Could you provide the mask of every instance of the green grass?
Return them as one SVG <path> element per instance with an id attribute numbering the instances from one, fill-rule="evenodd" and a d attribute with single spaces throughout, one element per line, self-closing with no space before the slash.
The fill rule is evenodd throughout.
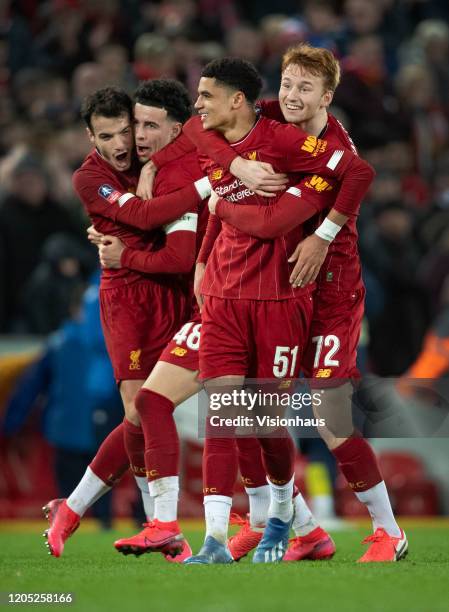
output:
<path id="1" fill-rule="evenodd" d="M 359 565 L 354 562 L 364 552 L 359 542 L 367 533 L 365 529 L 334 533 L 338 554 L 330 561 L 269 565 L 254 565 L 247 559 L 229 566 L 182 566 L 167 563 L 159 554 L 124 557 L 112 549 L 113 540 L 133 532 L 87 532 L 82 528 L 68 541 L 63 557 L 56 559 L 47 555 L 41 532 L 44 526 L 33 533 L 22 533 L 20 529 L 0 534 L 0 592 L 73 592 L 76 600 L 72 605 L 34 605 L 40 610 L 67 609 L 85 611 L 178 611 L 187 612 L 270 611 L 320 612 L 324 610 L 351 612 L 391 611 L 398 612 L 437 612 L 449 610 L 449 529 L 425 526 L 407 529 L 410 546 L 409 557 L 400 563 Z M 202 540 L 202 531 L 185 529 L 193 550 L 198 550 Z"/>

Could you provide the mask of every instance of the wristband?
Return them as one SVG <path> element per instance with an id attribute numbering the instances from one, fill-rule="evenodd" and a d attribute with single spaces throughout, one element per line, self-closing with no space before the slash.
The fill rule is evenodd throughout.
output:
<path id="1" fill-rule="evenodd" d="M 211 186 L 209 180 L 207 176 L 204 177 L 194 182 L 194 185 L 201 199 L 204 199 L 210 196 L 211 192 Z"/>
<path id="2" fill-rule="evenodd" d="M 332 242 L 338 233 L 341 229 L 341 226 L 326 218 L 319 227 L 315 230 L 315 234 L 319 237 L 329 242 Z"/>

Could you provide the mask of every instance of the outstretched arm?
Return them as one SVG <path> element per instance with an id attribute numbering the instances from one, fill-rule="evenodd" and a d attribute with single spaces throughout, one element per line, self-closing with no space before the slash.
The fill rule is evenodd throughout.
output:
<path id="1" fill-rule="evenodd" d="M 185 133 L 196 145 L 199 151 L 226 169 L 242 181 L 244 185 L 258 195 L 266 197 L 273 197 L 280 191 L 284 190 L 288 181 L 285 174 L 275 172 L 269 163 L 246 159 L 240 157 L 221 134 L 212 130 L 203 130 L 201 120 L 198 116 L 190 119 L 184 126 Z"/>
<path id="2" fill-rule="evenodd" d="M 208 179 L 204 177 L 185 187 L 174 192 L 147 200 L 143 200 L 131 193 L 124 192 L 122 187 L 113 181 L 106 182 L 105 177 L 100 174 L 84 171 L 79 171 L 74 174 L 73 181 L 74 187 L 88 212 L 143 230 L 149 230 L 174 221 L 187 212 L 196 208 L 200 201 L 210 194 L 210 187 Z"/>

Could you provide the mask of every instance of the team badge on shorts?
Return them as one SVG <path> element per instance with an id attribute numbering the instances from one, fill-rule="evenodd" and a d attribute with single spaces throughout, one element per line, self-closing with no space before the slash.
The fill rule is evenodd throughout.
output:
<path id="1" fill-rule="evenodd" d="M 141 368 L 140 359 L 141 353 L 141 349 L 136 349 L 138 350 L 131 351 L 130 354 L 130 359 L 129 370 L 140 370 Z"/>

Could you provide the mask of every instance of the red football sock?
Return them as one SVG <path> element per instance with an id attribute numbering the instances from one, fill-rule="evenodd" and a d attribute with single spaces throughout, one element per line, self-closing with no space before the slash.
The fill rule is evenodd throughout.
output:
<path id="1" fill-rule="evenodd" d="M 337 462 L 349 485 L 354 492 L 363 492 L 379 483 L 383 480 L 378 464 L 377 459 L 370 445 L 365 439 L 356 436 L 352 436 L 332 451 L 337 460 Z"/>
<path id="2" fill-rule="evenodd" d="M 89 466 L 96 476 L 105 482 L 108 486 L 112 486 L 119 480 L 129 467 L 129 459 L 124 445 L 123 422 L 107 436 L 99 448 L 94 458 Z"/>
<path id="3" fill-rule="evenodd" d="M 142 388 L 137 394 L 135 402 L 140 418 L 145 440 L 145 460 L 147 476 L 149 481 L 170 476 L 177 476 L 179 472 L 179 440 L 173 414 L 175 407 L 172 401 L 165 397 L 146 388 Z"/>
<path id="4" fill-rule="evenodd" d="M 266 474 L 262 459 L 261 448 L 259 441 L 255 438 L 240 438 L 236 438 L 238 454 L 238 463 L 243 483 L 246 488 L 254 488 L 267 485 Z"/>
<path id="5" fill-rule="evenodd" d="M 288 483 L 293 476 L 294 470 L 295 446 L 286 429 L 285 431 L 286 437 L 274 437 L 258 438 L 262 449 L 262 455 L 263 461 L 268 478 L 273 484 L 281 486 Z"/>
<path id="6" fill-rule="evenodd" d="M 146 473 L 145 460 L 144 456 L 145 444 L 144 435 L 141 427 L 133 424 L 125 418 L 123 422 L 124 442 L 131 470 L 135 476 L 145 477 Z"/>
<path id="7" fill-rule="evenodd" d="M 237 452 L 236 443 L 234 438 L 211 438 L 207 437 L 205 441 L 203 456 L 203 491 L 204 495 L 218 495 L 232 497 L 237 474 Z"/>

